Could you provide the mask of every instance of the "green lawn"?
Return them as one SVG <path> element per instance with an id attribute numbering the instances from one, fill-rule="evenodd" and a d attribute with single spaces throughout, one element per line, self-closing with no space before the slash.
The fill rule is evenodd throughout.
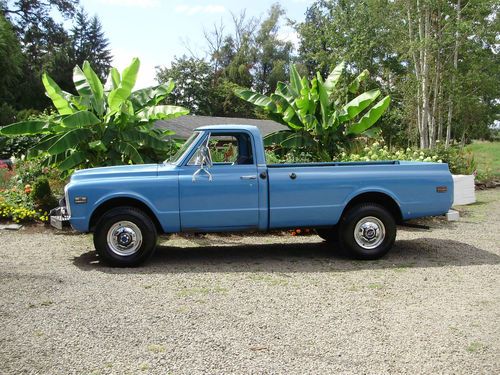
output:
<path id="1" fill-rule="evenodd" d="M 493 142 L 475 141 L 466 147 L 466 149 L 472 151 L 474 155 L 474 158 L 477 164 L 479 173 L 482 174 L 488 171 L 496 177 L 500 177 L 500 142 Z"/>

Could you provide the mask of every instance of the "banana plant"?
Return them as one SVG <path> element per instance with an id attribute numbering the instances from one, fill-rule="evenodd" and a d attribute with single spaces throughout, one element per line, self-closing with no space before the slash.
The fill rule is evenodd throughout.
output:
<path id="1" fill-rule="evenodd" d="M 388 107 L 390 102 L 390 97 L 386 96 L 373 105 L 382 93 L 377 89 L 371 90 L 358 94 L 361 84 L 368 76 L 369 71 L 365 70 L 346 86 L 340 87 L 340 83 L 346 74 L 345 67 L 345 61 L 336 66 L 324 81 L 319 71 L 312 80 L 300 76 L 294 64 L 290 66 L 290 80 L 289 84 L 278 82 L 275 92 L 268 96 L 243 88 L 234 90 L 237 96 L 263 109 L 270 118 L 287 126 L 288 130 L 279 131 L 269 135 L 264 139 L 265 145 L 278 145 L 286 149 L 291 148 L 302 147 L 312 150 L 319 160 L 330 160 L 341 148 L 348 148 L 354 139 L 361 136 L 372 137 L 380 133 L 380 129 L 373 127 Z"/>
<path id="2" fill-rule="evenodd" d="M 174 133 L 169 130 L 160 130 L 153 127 L 155 120 L 175 118 L 189 113 L 188 109 L 177 106 L 160 104 L 174 89 L 174 82 L 170 80 L 165 84 L 133 91 L 137 78 L 140 65 L 139 59 L 134 58 L 131 64 L 120 73 L 116 68 L 111 68 L 107 81 L 104 86 L 88 62 L 84 62 L 82 67 L 76 66 L 73 71 L 73 80 L 77 95 L 63 91 L 49 75 L 43 74 L 42 80 L 48 96 L 58 112 L 50 116 L 11 124 L 0 129 L 0 134 L 8 136 L 29 135 L 42 135 L 40 142 L 29 150 L 28 156 L 43 156 L 47 164 L 56 164 L 62 172 L 68 172 L 76 168 L 150 162 L 164 159 L 172 150 L 173 144 L 163 139 Z"/>

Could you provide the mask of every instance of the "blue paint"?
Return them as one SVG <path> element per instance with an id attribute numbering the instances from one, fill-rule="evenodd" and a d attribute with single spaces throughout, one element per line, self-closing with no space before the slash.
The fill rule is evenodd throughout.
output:
<path id="1" fill-rule="evenodd" d="M 403 220 L 446 213 L 451 206 L 453 197 L 453 182 L 447 164 L 403 161 L 287 164 L 277 165 L 266 165 L 262 139 L 257 127 L 238 125 L 204 126 L 198 129 L 198 136 L 176 162 L 172 163 L 94 168 L 75 172 L 66 188 L 67 199 L 71 212 L 71 224 L 77 231 L 88 232 L 91 215 L 100 205 L 111 199 L 120 198 L 134 199 L 147 206 L 156 217 L 165 233 L 188 231 L 216 232 L 221 231 L 257 230 L 263 231 L 280 228 L 326 226 L 335 225 L 347 204 L 358 195 L 370 192 L 382 193 L 394 199 L 400 209 Z M 198 148 L 213 133 L 240 133 L 249 135 L 252 142 L 253 164 L 232 165 L 228 164 L 214 164 L 209 170 L 213 177 L 210 182 L 207 173 L 200 173 L 193 183 L 192 176 L 199 167 L 187 164 Z M 87 204 L 74 204 L 75 196 L 87 196 Z M 447 186 L 447 193 L 436 193 L 436 186 Z M 289 178 L 293 172 L 297 178 Z"/>

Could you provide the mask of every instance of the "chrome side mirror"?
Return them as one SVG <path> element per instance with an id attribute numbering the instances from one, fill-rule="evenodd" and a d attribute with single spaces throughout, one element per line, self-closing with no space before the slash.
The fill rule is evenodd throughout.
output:
<path id="1" fill-rule="evenodd" d="M 209 178 L 209 182 L 213 181 L 212 180 L 212 174 L 206 169 L 213 166 L 211 158 L 210 151 L 206 144 L 201 144 L 197 151 L 196 162 L 194 164 L 199 165 L 199 169 L 193 174 L 192 179 L 192 183 L 196 182 L 196 176 L 203 172 L 207 174 Z"/>

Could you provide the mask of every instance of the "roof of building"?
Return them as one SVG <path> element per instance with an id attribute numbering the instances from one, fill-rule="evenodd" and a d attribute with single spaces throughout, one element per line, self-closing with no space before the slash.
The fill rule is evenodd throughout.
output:
<path id="1" fill-rule="evenodd" d="M 251 119 L 243 118 L 221 117 L 199 116 L 183 116 L 178 118 L 169 120 L 161 120 L 156 122 L 155 127 L 162 129 L 167 129 L 172 130 L 176 133 L 173 137 L 175 138 L 186 139 L 192 134 L 195 129 L 203 126 L 218 125 L 252 125 L 258 128 L 263 136 L 281 130 L 286 130 L 288 127 L 271 120 Z"/>

